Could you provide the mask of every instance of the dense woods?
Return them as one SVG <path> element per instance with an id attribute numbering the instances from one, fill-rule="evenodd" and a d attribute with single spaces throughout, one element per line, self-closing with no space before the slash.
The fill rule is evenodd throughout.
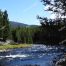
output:
<path id="1" fill-rule="evenodd" d="M 0 9 L 0 38 L 3 39 L 4 42 L 8 37 L 9 35 L 10 30 L 9 32 L 9 22 L 8 15 L 6 9 L 3 13 Z"/>
<path id="2" fill-rule="evenodd" d="M 66 29 L 63 27 L 66 27 L 66 17 L 65 19 L 66 13 L 66 1 L 64 0 L 53 0 L 55 1 L 51 0 L 42 0 L 44 6 L 49 6 L 47 10 L 44 11 L 50 11 L 55 14 L 56 14 L 56 18 L 54 19 L 49 19 L 46 17 L 42 17 L 38 16 L 37 18 L 39 19 L 41 25 L 39 26 L 24 26 L 26 27 L 22 26 L 23 27 L 19 26 L 14 28 L 11 27 L 9 22 L 8 15 L 6 9 L 4 12 L 0 10 L 0 39 L 1 37 L 4 41 L 8 39 L 15 41 L 13 42 L 24 43 L 29 43 L 27 44 L 32 43 L 38 44 L 36 43 L 43 44 L 52 44 L 50 45 L 58 44 L 62 41 L 66 39 Z M 63 15 L 64 18 L 62 18 Z M 63 28 L 65 29 L 62 29 Z"/>

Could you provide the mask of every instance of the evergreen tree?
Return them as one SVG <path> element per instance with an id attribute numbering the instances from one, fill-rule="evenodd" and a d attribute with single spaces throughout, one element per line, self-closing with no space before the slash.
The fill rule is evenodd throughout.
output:
<path id="1" fill-rule="evenodd" d="M 17 39 L 17 34 L 15 33 L 17 33 L 16 29 L 13 29 L 12 32 L 12 40 L 15 42 L 17 42 L 18 37 Z"/>
<path id="2" fill-rule="evenodd" d="M 16 31 L 17 40 L 20 44 L 22 40 L 21 39 L 21 30 L 20 29 L 22 28 L 18 27 L 17 26 Z"/>
<path id="3" fill-rule="evenodd" d="M 0 9 L 0 38 L 2 38 L 2 32 L 1 28 L 4 27 L 2 25 L 3 17 L 3 13 Z"/>
<path id="4" fill-rule="evenodd" d="M 9 35 L 9 23 L 7 11 L 5 10 L 3 13 L 3 19 L 2 26 L 5 28 L 1 31 L 4 31 L 2 32 L 3 36 L 2 34 L 3 38 L 4 42 L 5 41 Z"/>
<path id="5" fill-rule="evenodd" d="M 66 14 L 66 0 L 40 0 L 43 2 L 44 6 L 49 6 L 47 10 L 45 11 L 51 11 L 57 15 L 57 18 L 61 18 L 61 16 L 65 16 Z"/>
<path id="6" fill-rule="evenodd" d="M 65 38 L 64 35 L 65 37 L 65 33 L 63 32 L 66 32 L 64 29 L 62 32 L 59 32 L 59 29 L 65 25 L 66 25 L 66 17 L 65 19 L 66 13 L 66 1 L 64 0 L 42 0 L 42 1 L 44 5 L 45 6 L 49 6 L 47 10 L 44 11 L 50 11 L 55 14 L 56 14 L 56 17 L 58 18 L 54 19 L 49 19 L 45 17 L 43 18 L 44 17 L 39 17 L 38 15 L 38 17 L 40 20 L 41 26 L 39 30 L 40 31 L 36 31 L 34 38 L 35 39 L 37 40 L 34 42 L 38 42 L 37 41 L 41 43 L 48 44 L 57 44 Z M 64 16 L 64 18 L 61 17 Z"/>

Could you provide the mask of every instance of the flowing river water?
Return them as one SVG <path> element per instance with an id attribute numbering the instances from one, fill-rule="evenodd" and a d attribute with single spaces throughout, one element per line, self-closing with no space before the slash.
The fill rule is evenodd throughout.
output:
<path id="1" fill-rule="evenodd" d="M 39 45 L 33 45 L 32 47 L 26 48 L 12 49 L 10 51 L 4 52 L 0 52 L 0 66 L 54 66 L 56 62 L 57 61 L 61 58 L 65 57 L 64 56 L 65 51 L 66 53 L 66 49 L 63 45 L 62 47 L 60 46 L 53 46 Z"/>

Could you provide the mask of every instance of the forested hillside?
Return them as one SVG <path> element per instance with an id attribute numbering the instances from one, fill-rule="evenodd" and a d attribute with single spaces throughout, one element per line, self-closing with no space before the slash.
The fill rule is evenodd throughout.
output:
<path id="1" fill-rule="evenodd" d="M 27 27 L 28 25 L 23 23 L 12 21 L 8 21 L 10 22 L 10 26 L 14 28 L 19 27 Z"/>

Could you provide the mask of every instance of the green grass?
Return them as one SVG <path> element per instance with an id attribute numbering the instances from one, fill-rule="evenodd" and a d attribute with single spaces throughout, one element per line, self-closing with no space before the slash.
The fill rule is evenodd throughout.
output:
<path id="1" fill-rule="evenodd" d="M 0 46 L 0 50 L 4 50 L 5 48 L 5 50 L 10 49 L 21 48 L 31 47 L 33 45 L 31 44 L 19 44 L 15 45 L 17 44 L 11 45 L 12 44 L 8 44 L 6 45 L 2 45 Z"/>

